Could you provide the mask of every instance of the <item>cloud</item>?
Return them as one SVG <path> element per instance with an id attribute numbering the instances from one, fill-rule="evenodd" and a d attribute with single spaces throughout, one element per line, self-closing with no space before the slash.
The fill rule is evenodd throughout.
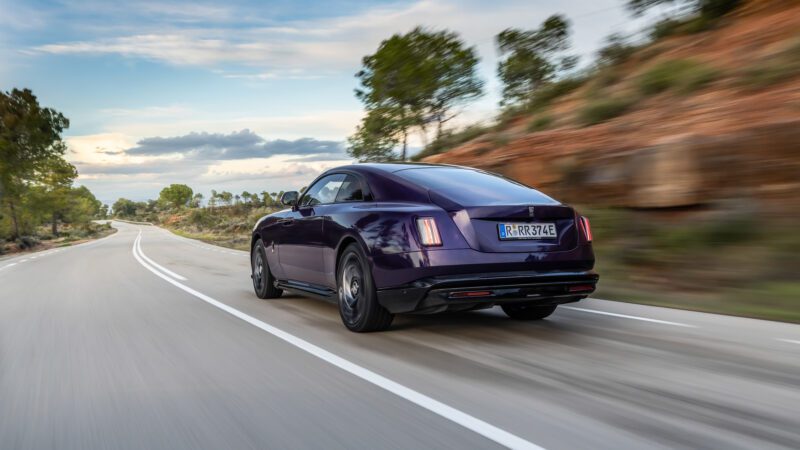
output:
<path id="1" fill-rule="evenodd" d="M 276 25 L 264 17 L 227 8 L 217 12 L 214 7 L 193 8 L 173 4 L 167 8 L 150 5 L 149 11 L 161 9 L 171 12 L 171 24 L 143 24 L 132 34 L 126 26 L 124 34 L 105 33 L 92 39 L 49 43 L 31 47 L 32 52 L 58 54 L 115 55 L 159 61 L 171 65 L 188 65 L 218 68 L 232 65 L 240 67 L 223 76 L 251 80 L 271 80 L 275 78 L 298 78 L 323 76 L 328 73 L 355 70 L 363 55 L 373 52 L 380 42 L 393 33 L 406 32 L 418 25 L 450 29 L 460 33 L 468 44 L 477 46 L 491 67 L 495 57 L 493 36 L 506 27 L 532 28 L 551 14 L 562 12 L 574 19 L 574 43 L 577 52 L 587 55 L 598 45 L 601 37 L 612 30 L 620 31 L 632 23 L 619 0 L 576 0 L 569 2 L 543 2 L 539 4 L 524 0 L 514 0 L 501 3 L 493 2 L 441 0 L 418 0 L 410 3 L 376 6 L 351 14 L 300 20 L 285 20 Z M 192 20 L 201 19 L 195 26 L 185 26 L 180 13 L 185 11 Z M 239 22 L 230 23 L 231 17 L 239 17 Z M 221 20 L 203 21 L 216 17 Z M 239 70 L 248 67 L 256 70 Z"/>
<path id="2" fill-rule="evenodd" d="M 186 170 L 186 165 L 181 161 L 172 161 L 157 160 L 137 163 L 94 164 L 82 162 L 74 162 L 81 176 L 88 175 L 132 175 L 173 173 L 179 170 Z"/>
<path id="3" fill-rule="evenodd" d="M 330 153 L 328 154 L 319 154 L 300 157 L 287 159 L 283 162 L 291 163 L 296 162 L 308 162 L 331 161 L 339 161 L 354 160 L 350 156 L 340 153 Z"/>
<path id="4" fill-rule="evenodd" d="M 200 132 L 193 132 L 186 135 L 174 137 L 150 137 L 138 141 L 136 146 L 125 151 L 127 156 L 151 156 L 180 155 L 185 159 L 209 161 L 245 159 L 256 158 L 267 158 L 278 155 L 338 155 L 340 159 L 346 159 L 341 142 L 306 138 L 291 140 L 278 139 L 269 141 L 247 129 L 228 134 Z"/>
<path id="5" fill-rule="evenodd" d="M 86 185 L 104 202 L 112 202 L 121 196 L 138 200 L 156 197 L 161 189 L 171 183 L 186 183 L 197 192 L 206 193 L 212 189 L 224 189 L 234 192 L 260 190 L 275 191 L 293 189 L 306 185 L 322 171 L 351 161 L 340 142 L 309 138 L 268 140 L 248 129 L 234 132 L 192 132 L 172 137 L 152 137 L 136 140 L 125 134 L 112 133 L 67 137 L 70 152 L 67 158 L 77 167 L 79 174 L 78 183 Z"/>

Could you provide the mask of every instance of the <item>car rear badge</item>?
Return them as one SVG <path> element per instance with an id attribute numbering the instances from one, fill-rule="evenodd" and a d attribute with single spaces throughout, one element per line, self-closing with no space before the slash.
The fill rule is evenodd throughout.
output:
<path id="1" fill-rule="evenodd" d="M 529 206 L 528 208 L 528 212 L 530 217 L 534 217 L 534 208 L 533 206 Z"/>

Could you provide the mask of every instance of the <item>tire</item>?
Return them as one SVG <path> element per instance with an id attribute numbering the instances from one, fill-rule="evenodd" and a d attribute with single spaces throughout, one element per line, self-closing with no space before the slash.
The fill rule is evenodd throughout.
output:
<path id="1" fill-rule="evenodd" d="M 350 330 L 356 332 L 367 332 L 387 330 L 395 317 L 378 303 L 376 290 L 366 256 L 358 244 L 350 244 L 344 251 L 339 259 L 337 273 L 337 287 L 339 311 L 343 324 Z"/>
<path id="2" fill-rule="evenodd" d="M 270 270 L 267 260 L 266 249 L 260 238 L 256 243 L 251 252 L 251 276 L 253 283 L 254 290 L 257 296 L 262 299 L 266 299 L 279 298 L 283 293 L 282 289 L 275 287 L 275 279 Z"/>
<path id="3" fill-rule="evenodd" d="M 543 319 L 551 315 L 556 309 L 558 305 L 538 305 L 527 303 L 528 304 L 523 303 L 521 304 L 510 304 L 501 306 L 506 315 L 515 320 L 538 320 Z"/>

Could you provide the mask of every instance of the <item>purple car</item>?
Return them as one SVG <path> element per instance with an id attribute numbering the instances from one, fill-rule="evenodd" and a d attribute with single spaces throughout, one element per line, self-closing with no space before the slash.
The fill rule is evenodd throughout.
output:
<path id="1" fill-rule="evenodd" d="M 303 194 L 286 191 L 280 201 L 291 208 L 261 218 L 253 230 L 251 246 L 252 281 L 258 298 L 278 298 L 284 290 L 337 302 L 343 323 L 352 331 L 363 332 L 387 329 L 397 313 L 432 313 L 481 309 L 499 305 L 510 318 L 525 320 L 543 319 L 553 313 L 558 304 L 579 301 L 594 291 L 599 276 L 593 271 L 594 259 L 589 221 L 571 208 L 538 191 L 500 175 L 466 167 L 425 164 L 390 163 L 349 165 L 329 170 L 318 177 Z"/>

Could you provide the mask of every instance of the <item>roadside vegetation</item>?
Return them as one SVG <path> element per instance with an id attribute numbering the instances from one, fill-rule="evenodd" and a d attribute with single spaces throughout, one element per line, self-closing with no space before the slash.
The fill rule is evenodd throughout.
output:
<path id="1" fill-rule="evenodd" d="M 59 112 L 40 105 L 35 95 L 29 90 L 14 89 L 9 92 L 0 92 L 0 254 L 58 246 L 104 235 L 113 232 L 109 227 L 92 223 L 92 219 L 105 217 L 107 210 L 85 186 L 73 186 L 79 172 L 63 158 L 67 147 L 61 138 L 62 132 L 69 127 L 69 120 Z"/>
<path id="2" fill-rule="evenodd" d="M 240 193 L 212 190 L 207 200 L 203 194 L 194 192 L 192 188 L 184 184 L 173 184 L 162 189 L 158 199 L 137 202 L 124 198 L 118 199 L 112 206 L 112 216 L 119 219 L 141 222 L 148 222 L 164 227 L 182 236 L 201 240 L 206 242 L 231 248 L 247 250 L 251 232 L 256 222 L 262 217 L 283 208 L 278 204 L 283 192 L 269 192 L 251 193 L 247 191 Z"/>
<path id="3" fill-rule="evenodd" d="M 793 220 L 765 220 L 754 215 L 751 210 L 738 206 L 728 210 L 686 211 L 640 211 L 621 208 L 581 208 L 581 212 L 591 218 L 598 272 L 602 274 L 597 297 L 645 304 L 800 323 L 800 284 L 796 271 L 800 249 L 800 237 L 796 233 Z"/>

